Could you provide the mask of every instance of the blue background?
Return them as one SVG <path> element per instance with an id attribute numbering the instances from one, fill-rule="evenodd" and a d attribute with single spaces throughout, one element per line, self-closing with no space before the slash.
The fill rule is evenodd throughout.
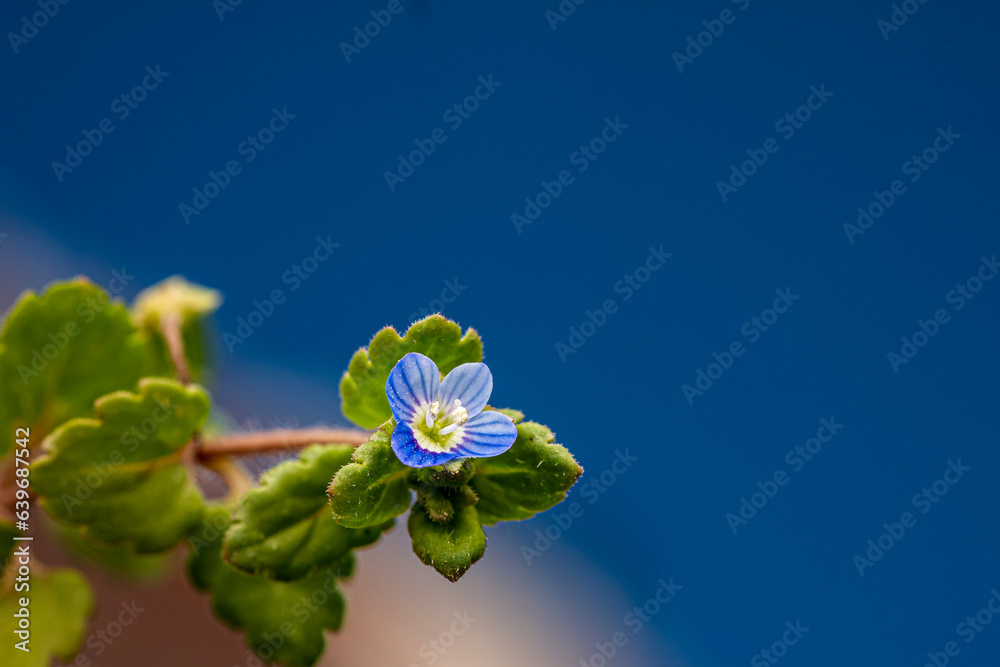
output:
<path id="1" fill-rule="evenodd" d="M 207 0 L 186 7 L 69 3 L 15 54 L 6 39 L 0 78 L 4 204 L 10 227 L 48 234 L 73 251 L 71 266 L 104 284 L 115 267 L 137 276 L 126 296 L 175 272 L 224 292 L 218 332 L 231 332 L 282 280 L 327 235 L 341 247 L 232 355 L 220 344 L 219 400 L 237 396 L 240 368 L 281 368 L 312 377 L 330 394 L 288 396 L 279 384 L 264 387 L 272 419 L 288 407 L 301 422 L 341 419 L 331 392 L 351 353 L 384 324 L 402 327 L 454 280 L 467 288 L 442 312 L 482 333 L 496 381 L 493 403 L 518 407 L 555 429 L 595 480 L 610 469 L 618 449 L 640 459 L 591 505 L 578 489 L 572 496 L 587 512 L 559 543 L 578 547 L 618 580 L 637 605 L 655 593 L 658 579 L 672 577 L 685 588 L 653 624 L 697 664 L 742 665 L 798 618 L 811 631 L 789 652 L 788 665 L 923 664 L 999 586 L 997 514 L 998 281 L 989 282 L 960 312 L 945 297 L 999 250 L 996 4 L 930 0 L 885 40 L 876 23 L 893 12 L 889 2 L 729 3 L 586 2 L 553 30 L 544 13 L 557 3 L 409 3 L 349 64 L 338 45 L 385 3 L 241 4 L 222 18 Z M 833 418 L 845 428 L 734 536 L 725 517 L 785 464 L 785 454 L 815 434 L 821 418 Z M 861 577 L 852 559 L 905 511 L 916 512 L 916 526 Z M 231 159 L 241 160 L 242 172 L 187 225 L 177 208 Z M 106 116 L 116 129 L 60 183 L 51 165 Z M 873 226 L 851 243 L 843 227 L 898 177 L 908 188 Z M 896 373 L 886 357 L 941 307 L 952 319 Z M 510 218 L 565 168 L 576 178 L 534 223 L 517 230 Z M 392 192 L 383 174 L 440 126 L 449 138 Z M 781 147 L 725 202 L 715 184 L 772 136 Z M 681 391 L 736 339 L 747 351 L 691 405 Z M 157 65 L 170 74 L 124 121 L 114 117 L 109 104 Z M 910 501 L 959 458 L 972 469 L 924 516 Z M 736 17 L 681 73 L 671 57 L 725 8 Z M 787 287 L 800 300 L 752 345 L 740 329 Z M 252 163 L 245 163 L 236 146 L 266 125 L 275 107 L 296 117 Z M 901 173 L 902 164 L 931 145 L 940 126 L 962 135 L 915 183 Z M 613 287 L 660 245 L 674 255 L 627 302 Z M 564 362 L 555 348 L 609 297 L 618 310 Z M 569 157 L 616 117 L 629 127 L 581 174 Z M 441 115 L 490 75 L 502 85 L 456 130 Z M 789 139 L 774 125 L 822 85 L 834 95 Z M 954 663 L 983 666 L 997 660 L 1000 628 L 987 627 Z M 18 0 L 0 11 L 2 31 L 14 30 L 36 5 Z M 68 276 L 35 265 L 26 289 Z M 553 523 L 543 516 L 519 529 L 525 538 Z"/>

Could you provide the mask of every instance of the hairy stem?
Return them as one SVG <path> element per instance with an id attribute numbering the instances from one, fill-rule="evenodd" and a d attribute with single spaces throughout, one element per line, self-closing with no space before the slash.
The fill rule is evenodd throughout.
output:
<path id="1" fill-rule="evenodd" d="M 199 459 L 205 461 L 222 456 L 241 455 L 251 455 L 302 448 L 312 444 L 347 444 L 358 446 L 366 442 L 370 436 L 370 432 L 346 428 L 308 428 L 306 429 L 283 429 L 226 435 L 211 439 L 201 440 L 197 449 Z"/>
<path id="2" fill-rule="evenodd" d="M 191 383 L 190 371 L 184 351 L 181 329 L 182 321 L 178 315 L 171 313 L 162 319 L 160 327 L 179 381 L 186 386 Z"/>
<path id="3" fill-rule="evenodd" d="M 371 434 L 360 430 L 344 428 L 308 428 L 304 429 L 281 429 L 221 436 L 207 441 L 199 434 L 193 439 L 189 448 L 189 459 L 186 463 L 192 463 L 195 458 L 203 463 L 214 462 L 225 457 L 236 455 L 253 455 L 271 452 L 298 449 L 314 444 L 349 444 L 357 446 L 366 442 Z M 173 313 L 161 319 L 161 330 L 179 381 L 186 385 L 190 384 L 191 378 L 182 340 L 181 329 L 182 319 Z M 217 470 L 228 483 L 230 479 Z"/>

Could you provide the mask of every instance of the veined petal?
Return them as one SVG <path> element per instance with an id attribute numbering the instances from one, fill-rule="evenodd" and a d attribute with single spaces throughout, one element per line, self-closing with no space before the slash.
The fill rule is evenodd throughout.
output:
<path id="1" fill-rule="evenodd" d="M 441 383 L 438 396 L 443 410 L 449 408 L 457 398 L 471 417 L 482 411 L 488 402 L 493 389 L 493 380 L 491 372 L 485 363 L 466 363 L 458 366 L 449 373 Z"/>
<path id="2" fill-rule="evenodd" d="M 473 417 L 460 429 L 461 437 L 455 450 L 460 457 L 492 457 L 503 453 L 511 447 L 517 436 L 517 428 L 509 417 L 497 411 L 487 411 L 479 413 Z"/>
<path id="3" fill-rule="evenodd" d="M 386 392 L 393 415 L 397 422 L 410 422 L 419 409 L 428 405 L 436 398 L 440 385 L 440 373 L 435 363 L 427 357 L 418 353 L 408 353 L 392 368 L 386 383 Z"/>
<path id="4" fill-rule="evenodd" d="M 457 448 L 450 451 L 440 452 L 427 451 L 420 446 L 412 428 L 406 423 L 398 422 L 391 436 L 391 446 L 396 455 L 404 465 L 414 468 L 420 468 L 441 465 L 464 455 L 458 453 Z"/>

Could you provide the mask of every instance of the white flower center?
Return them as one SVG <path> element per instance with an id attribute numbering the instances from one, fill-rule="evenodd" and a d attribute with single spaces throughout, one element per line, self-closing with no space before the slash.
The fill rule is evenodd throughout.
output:
<path id="1" fill-rule="evenodd" d="M 434 401 L 428 405 L 422 418 L 418 418 L 412 425 L 414 435 L 420 447 L 427 451 L 436 452 L 446 452 L 452 449 L 463 434 L 457 430 L 469 420 L 468 410 L 464 407 L 458 398 L 442 408 L 440 401 Z"/>
<path id="2" fill-rule="evenodd" d="M 442 413 L 440 401 L 433 401 L 426 411 L 424 420 L 428 430 L 436 430 L 439 435 L 445 436 L 451 434 L 468 421 L 469 417 L 468 412 L 459 399 L 455 399 L 450 405 L 446 406 L 446 410 Z"/>

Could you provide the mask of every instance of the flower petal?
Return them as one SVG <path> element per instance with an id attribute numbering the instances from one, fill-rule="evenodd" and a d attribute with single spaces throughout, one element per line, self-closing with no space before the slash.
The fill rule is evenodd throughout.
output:
<path id="1" fill-rule="evenodd" d="M 462 436 L 455 451 L 462 457 L 489 457 L 496 456 L 505 452 L 512 446 L 517 436 L 517 428 L 509 417 L 499 412 L 491 411 L 481 412 L 470 419 L 462 428 Z"/>
<path id="2" fill-rule="evenodd" d="M 418 353 L 408 353 L 392 368 L 386 383 L 386 393 L 393 415 L 397 422 L 410 422 L 420 407 L 426 407 L 434 400 L 440 385 L 440 373 L 435 363 L 427 357 Z"/>
<path id="3" fill-rule="evenodd" d="M 458 366 L 449 373 L 441 383 L 438 394 L 442 410 L 448 409 L 457 398 L 471 417 L 482 411 L 489 399 L 492 392 L 493 384 L 492 374 L 486 364 L 480 363 L 466 363 Z"/>
<path id="4" fill-rule="evenodd" d="M 422 449 L 418 443 L 413 430 L 408 424 L 400 422 L 396 426 L 391 437 L 391 446 L 396 455 L 404 465 L 414 468 L 420 468 L 441 465 L 465 455 L 458 453 L 457 448 L 447 452 L 432 452 Z"/>

